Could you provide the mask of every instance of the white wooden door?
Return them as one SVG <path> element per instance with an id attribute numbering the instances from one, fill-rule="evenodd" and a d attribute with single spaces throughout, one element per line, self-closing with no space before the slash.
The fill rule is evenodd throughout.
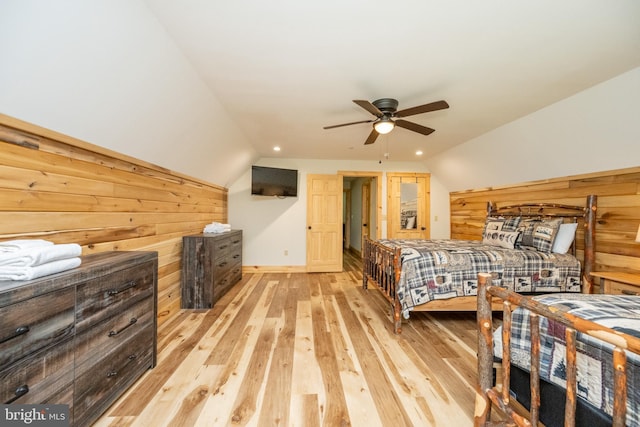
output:
<path id="1" fill-rule="evenodd" d="M 343 209 L 342 176 L 336 175 L 324 175 L 308 174 L 307 179 L 307 272 L 342 272 L 342 229 Z"/>

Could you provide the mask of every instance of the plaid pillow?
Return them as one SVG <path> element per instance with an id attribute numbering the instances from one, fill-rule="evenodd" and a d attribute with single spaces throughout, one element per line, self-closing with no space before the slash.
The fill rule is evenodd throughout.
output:
<path id="1" fill-rule="evenodd" d="M 487 217 L 485 223 L 482 235 L 483 239 L 486 237 L 488 232 L 497 231 L 497 230 L 513 232 L 518 230 L 518 227 L 521 221 L 521 217 L 512 217 L 508 218 L 500 217 Z"/>
<path id="2" fill-rule="evenodd" d="M 562 222 L 561 217 L 557 219 L 527 220 L 520 222 L 519 229 L 521 233 L 516 246 L 525 249 L 530 249 L 548 253 L 551 252 L 559 227 Z"/>

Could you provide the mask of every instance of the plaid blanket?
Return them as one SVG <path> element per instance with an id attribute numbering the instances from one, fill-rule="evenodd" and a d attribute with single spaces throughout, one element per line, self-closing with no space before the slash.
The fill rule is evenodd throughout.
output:
<path id="1" fill-rule="evenodd" d="M 542 303 L 556 307 L 560 310 L 595 322 L 621 332 L 640 337 L 640 296 L 567 294 L 550 295 L 533 297 Z M 578 397 L 611 416 L 613 407 L 613 389 L 612 346 L 583 334 L 577 333 L 577 349 Z M 548 382 L 566 387 L 566 355 L 565 326 L 540 316 L 540 377 Z M 513 311 L 512 322 L 511 351 L 512 364 L 529 372 L 531 344 L 530 346 L 529 311 L 520 307 Z M 640 417 L 638 413 L 640 409 L 640 357 L 633 353 L 627 352 L 627 425 L 640 425 Z M 494 353 L 498 358 L 502 357 L 500 328 L 494 334 Z"/>
<path id="2" fill-rule="evenodd" d="M 380 243 L 392 247 L 401 247 L 402 267 L 400 281 L 397 285 L 397 293 L 402 305 L 403 316 L 407 319 L 413 307 L 435 299 L 445 299 L 461 296 L 477 295 L 477 273 L 482 272 L 493 274 L 492 283 L 520 293 L 579 292 L 581 287 L 581 269 L 579 260 L 569 254 L 544 253 L 532 250 L 516 249 L 509 249 L 483 244 L 479 241 L 453 240 L 420 240 L 382 239 Z"/>

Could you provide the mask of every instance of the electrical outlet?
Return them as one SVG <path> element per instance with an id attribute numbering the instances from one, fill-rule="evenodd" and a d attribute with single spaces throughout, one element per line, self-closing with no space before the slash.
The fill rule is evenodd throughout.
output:
<path id="1" fill-rule="evenodd" d="M 288 250 L 284 250 L 284 256 L 288 256 Z"/>

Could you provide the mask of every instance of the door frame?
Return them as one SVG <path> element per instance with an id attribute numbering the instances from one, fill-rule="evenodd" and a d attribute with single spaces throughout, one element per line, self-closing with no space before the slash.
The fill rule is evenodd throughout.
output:
<path id="1" fill-rule="evenodd" d="M 345 200 L 343 206 L 344 215 L 343 224 L 344 222 L 343 231 L 343 250 L 348 250 L 351 244 L 351 235 L 350 228 L 351 218 L 350 220 L 351 212 L 351 189 L 345 189 L 343 183 L 343 192 L 345 196 Z"/>
<path id="2" fill-rule="evenodd" d="M 361 230 L 361 249 L 364 248 L 365 232 L 366 229 L 366 235 L 371 238 L 371 229 L 372 231 L 371 222 L 371 185 L 372 179 L 370 178 L 363 182 L 362 185 L 361 212 L 361 222 L 360 226 Z M 367 225 L 365 227 L 365 220 Z"/>
<path id="3" fill-rule="evenodd" d="M 376 225 L 374 233 L 371 232 L 372 228 L 370 226 L 370 238 L 375 239 L 381 237 L 383 232 L 382 228 L 383 214 L 383 208 L 382 204 L 383 200 L 382 196 L 383 188 L 383 172 L 375 171 L 338 171 L 338 175 L 342 176 L 343 182 L 345 177 L 362 178 L 370 178 L 371 182 L 375 182 L 375 187 L 372 183 L 370 193 L 375 192 L 375 221 Z M 359 217 L 358 221 L 362 221 Z"/>

